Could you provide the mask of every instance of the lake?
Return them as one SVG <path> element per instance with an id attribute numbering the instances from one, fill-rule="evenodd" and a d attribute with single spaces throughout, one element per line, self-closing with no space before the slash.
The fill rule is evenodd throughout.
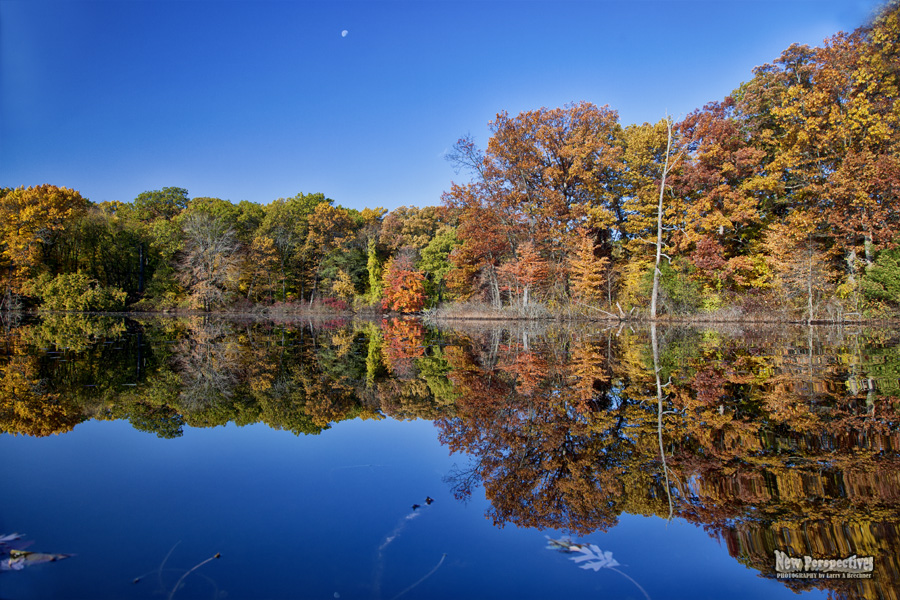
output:
<path id="1" fill-rule="evenodd" d="M 53 598 L 378 598 L 755 598 L 896 598 L 900 583 L 900 333 L 865 327 L 738 326 L 695 328 L 507 323 L 429 326 L 416 319 L 271 322 L 200 317 L 157 318 L 50 315 L 3 322 L 0 363 L 0 475 L 0 534 L 22 534 L 0 545 L 0 598 Z M 44 563 L 40 552 L 72 556 Z"/>

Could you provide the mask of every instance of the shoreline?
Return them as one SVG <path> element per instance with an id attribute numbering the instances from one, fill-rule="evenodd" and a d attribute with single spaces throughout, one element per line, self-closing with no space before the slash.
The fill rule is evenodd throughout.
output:
<path id="1" fill-rule="evenodd" d="M 743 318 L 725 318 L 713 316 L 673 316 L 665 315 L 654 320 L 642 316 L 612 317 L 591 317 L 580 315 L 558 315 L 548 314 L 533 316 L 502 314 L 492 315 L 477 311 L 455 314 L 435 314 L 428 311 L 409 313 L 387 312 L 379 313 L 366 311 L 358 312 L 291 312 L 279 313 L 236 311 L 212 311 L 178 310 L 156 311 L 48 311 L 22 310 L 22 311 L 0 311 L 0 320 L 13 315 L 24 317 L 40 317 L 46 315 L 80 315 L 118 317 L 223 317 L 239 319 L 266 320 L 293 320 L 308 319 L 325 320 L 342 319 L 353 320 L 417 319 L 436 325 L 446 322 L 509 323 L 595 323 L 609 325 L 677 325 L 685 326 L 696 325 L 770 325 L 811 326 L 861 326 L 900 327 L 900 318 L 879 318 L 834 320 L 820 319 L 811 320 L 792 318 L 785 319 L 748 315 Z"/>

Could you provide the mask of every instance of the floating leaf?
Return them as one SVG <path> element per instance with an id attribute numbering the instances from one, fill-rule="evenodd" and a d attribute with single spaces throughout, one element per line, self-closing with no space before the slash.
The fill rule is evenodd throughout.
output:
<path id="1" fill-rule="evenodd" d="M 579 563 L 589 561 L 579 567 L 583 569 L 591 569 L 597 571 L 602 568 L 613 568 L 621 565 L 613 557 L 612 552 L 604 552 L 597 546 L 593 544 L 585 546 L 574 546 L 572 550 L 582 554 L 571 558 L 574 562 Z"/>
<path id="2" fill-rule="evenodd" d="M 51 554 L 25 551 L 24 548 L 30 545 L 32 541 L 23 541 L 21 534 L 15 533 L 13 534 L 0 535 L 0 572 L 5 571 L 21 570 L 26 567 L 47 562 L 53 562 L 71 557 L 71 554 Z"/>
<path id="3" fill-rule="evenodd" d="M 581 546 L 572 542 L 570 538 L 553 539 L 548 536 L 545 536 L 548 541 L 547 549 L 554 550 L 564 553 L 570 553 L 581 549 Z"/>
<path id="4" fill-rule="evenodd" d="M 53 562 L 67 558 L 73 555 L 65 554 L 51 554 L 12 550 L 7 558 L 0 560 L 0 571 L 21 570 L 28 566 L 49 562 Z"/>

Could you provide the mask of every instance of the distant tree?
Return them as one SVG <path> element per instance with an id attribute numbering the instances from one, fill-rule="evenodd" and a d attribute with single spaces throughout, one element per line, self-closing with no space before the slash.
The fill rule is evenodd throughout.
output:
<path id="1" fill-rule="evenodd" d="M 12 308 L 17 302 L 23 283 L 41 268 L 45 245 L 52 243 L 56 234 L 69 226 L 76 218 L 87 210 L 89 203 L 75 190 L 48 185 L 27 188 L 5 189 L 0 198 L 0 283 L 4 295 L 0 299 L 0 308 Z"/>
<path id="2" fill-rule="evenodd" d="M 337 276 L 332 284 L 332 292 L 338 297 L 350 301 L 356 296 L 356 288 L 349 274 L 344 269 L 339 269 Z"/>
<path id="3" fill-rule="evenodd" d="M 60 311 L 118 311 L 124 309 L 127 292 L 118 288 L 100 285 L 97 281 L 82 273 L 60 274 L 54 277 L 44 273 L 26 283 L 24 288 L 29 294 L 42 299 L 41 308 L 45 310 Z"/>
<path id="4" fill-rule="evenodd" d="M 580 233 L 578 242 L 570 259 L 570 276 L 573 296 L 579 301 L 586 304 L 596 304 L 606 297 L 605 285 L 607 276 L 607 269 L 609 260 L 606 256 L 598 258 L 595 251 L 595 238 L 582 229 Z"/>
<path id="5" fill-rule="evenodd" d="M 492 305 L 497 309 L 502 305 L 497 270 L 502 260 L 511 253 L 515 226 L 512 222 L 485 200 L 484 184 L 470 184 L 464 187 L 453 184 L 450 191 L 443 195 L 443 202 L 459 214 L 457 236 L 462 242 L 449 255 L 455 269 L 451 273 L 453 287 L 459 296 L 467 298 L 476 290 L 485 289 Z"/>
<path id="6" fill-rule="evenodd" d="M 401 312 L 416 312 L 423 308 L 425 300 L 424 276 L 420 271 L 416 270 L 410 257 L 403 255 L 399 257 L 389 259 L 384 268 L 384 297 L 382 304 L 385 309 Z"/>
<path id="7" fill-rule="evenodd" d="M 187 189 L 175 187 L 166 187 L 161 190 L 145 191 L 138 195 L 133 202 L 133 207 L 137 217 L 140 221 L 151 222 L 159 220 L 171 221 L 190 205 Z"/>
<path id="8" fill-rule="evenodd" d="M 436 303 L 442 302 L 446 286 L 446 279 L 453 266 L 450 257 L 451 253 L 459 244 L 455 228 L 444 226 L 436 232 L 433 238 L 420 252 L 419 268 L 426 274 L 426 294 Z"/>
<path id="9" fill-rule="evenodd" d="M 467 185 L 453 185 L 443 198 L 445 205 L 455 211 L 459 219 L 457 234 L 463 244 L 453 253 L 458 275 L 469 280 L 470 285 L 483 280 L 494 307 L 501 305 L 496 269 L 515 254 L 520 243 L 529 240 L 564 282 L 568 253 L 574 229 L 580 225 L 592 228 L 606 239 L 614 239 L 625 218 L 621 203 L 621 132 L 616 111 L 586 103 L 576 103 L 563 108 L 528 111 L 513 117 L 502 111 L 490 125 L 492 134 L 486 151 L 481 152 L 470 138 L 459 139 L 450 158 L 456 166 L 469 172 L 474 180 Z"/>
<path id="10" fill-rule="evenodd" d="M 328 290 L 342 268 L 348 274 L 353 274 L 354 281 L 357 275 L 361 276 L 365 269 L 366 256 L 363 249 L 357 244 L 356 228 L 357 223 L 352 212 L 347 209 L 322 203 L 316 206 L 309 218 L 309 230 L 302 252 L 308 266 L 309 278 L 312 283 L 310 302 L 314 300 L 319 288 Z"/>
<path id="11" fill-rule="evenodd" d="M 499 209 L 515 219 L 522 239 L 530 241 L 552 262 L 559 264 L 565 260 L 573 226 L 581 223 L 604 231 L 619 226 L 623 218 L 619 191 L 622 153 L 617 112 L 588 103 L 575 103 L 562 108 L 527 111 L 513 117 L 502 111 L 491 124 L 491 135 L 481 171 L 494 192 L 486 198 Z"/>
<path id="12" fill-rule="evenodd" d="M 319 192 L 315 194 L 301 194 L 285 199 L 279 198 L 265 207 L 265 215 L 256 234 L 264 235 L 272 240 L 278 252 L 282 300 L 286 299 L 289 289 L 299 291 L 301 296 L 312 286 L 309 259 L 305 250 L 309 231 L 309 219 L 319 204 L 330 205 L 332 201 Z"/>
<path id="13" fill-rule="evenodd" d="M 862 294 L 871 299 L 890 302 L 895 305 L 900 303 L 900 250 L 894 249 L 880 252 L 875 262 L 866 272 L 860 284 Z"/>
<path id="14" fill-rule="evenodd" d="M 816 217 L 808 213 L 794 212 L 786 223 L 770 225 L 764 244 L 771 269 L 775 276 L 774 284 L 794 306 L 803 308 L 808 321 L 815 320 L 819 305 L 834 293 L 836 276 L 830 259 L 826 236 L 821 235 Z"/>
<path id="15" fill-rule="evenodd" d="M 388 213 L 382 222 L 378 241 L 391 252 L 395 253 L 404 247 L 413 248 L 417 251 L 421 251 L 431 240 L 442 224 L 441 208 L 429 206 L 421 208 L 413 206 L 402 206 Z"/>
<path id="16" fill-rule="evenodd" d="M 271 301 L 278 282 L 279 258 L 277 250 L 272 239 L 264 235 L 260 235 L 253 238 L 248 248 L 243 248 L 239 273 L 239 289 L 249 300 L 258 301 L 265 298 Z"/>
<path id="17" fill-rule="evenodd" d="M 502 265 L 499 271 L 501 275 L 509 278 L 514 295 L 522 298 L 522 308 L 527 307 L 533 290 L 541 286 L 546 282 L 550 272 L 548 263 L 538 252 L 532 242 L 525 242 L 519 245 L 516 257 Z"/>
<path id="18" fill-rule="evenodd" d="M 366 265 L 368 278 L 368 287 L 367 300 L 373 303 L 382 299 L 384 285 L 382 277 L 382 263 L 379 259 L 377 251 L 377 245 L 374 239 L 370 237 L 367 247 L 367 261 Z"/>
<path id="19" fill-rule="evenodd" d="M 179 262 L 179 278 L 189 291 L 194 306 L 207 311 L 225 301 L 226 285 L 236 279 L 236 269 L 239 259 L 238 251 L 240 246 L 233 231 L 224 222 L 205 213 L 200 212 L 189 215 L 184 221 L 185 247 Z"/>

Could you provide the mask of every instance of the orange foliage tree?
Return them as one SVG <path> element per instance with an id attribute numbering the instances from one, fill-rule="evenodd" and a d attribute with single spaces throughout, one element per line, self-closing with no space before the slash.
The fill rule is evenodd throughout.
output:
<path id="1" fill-rule="evenodd" d="M 573 295 L 576 300 L 588 304 L 599 303 L 607 293 L 603 286 L 607 281 L 607 267 L 610 259 L 605 256 L 597 258 L 595 239 L 582 230 L 580 233 L 578 242 L 570 259 L 570 277 Z"/>
<path id="2" fill-rule="evenodd" d="M 384 284 L 384 297 L 382 301 L 383 308 L 400 312 L 417 312 L 423 308 L 425 300 L 425 277 L 421 272 L 415 269 L 410 258 L 402 254 L 400 257 L 392 258 L 386 263 L 383 274 Z"/>
<path id="3" fill-rule="evenodd" d="M 527 307 L 529 303 L 530 292 L 545 283 L 550 273 L 550 269 L 547 261 L 541 257 L 534 245 L 530 242 L 524 242 L 517 248 L 517 257 L 503 264 L 499 270 L 500 276 L 506 276 L 510 281 L 510 289 L 516 297 L 521 296 L 523 307 Z"/>

